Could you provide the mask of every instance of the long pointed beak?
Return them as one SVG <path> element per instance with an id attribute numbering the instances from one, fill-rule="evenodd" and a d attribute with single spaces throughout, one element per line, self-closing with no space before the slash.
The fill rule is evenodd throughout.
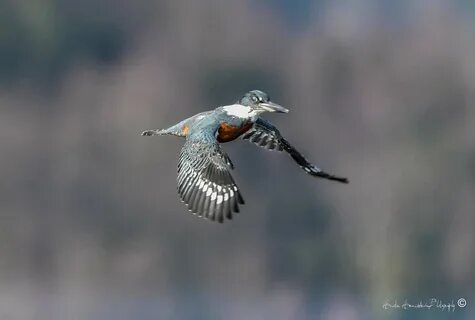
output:
<path id="1" fill-rule="evenodd" d="M 280 105 L 270 101 L 267 102 L 265 102 L 259 103 L 259 107 L 266 111 L 270 112 L 287 113 L 290 111 Z"/>

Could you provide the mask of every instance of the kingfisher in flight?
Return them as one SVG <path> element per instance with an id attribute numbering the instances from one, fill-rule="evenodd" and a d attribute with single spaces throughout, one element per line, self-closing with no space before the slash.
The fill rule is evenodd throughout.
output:
<path id="1" fill-rule="evenodd" d="M 234 104 L 219 107 L 213 110 L 199 113 L 176 124 L 167 129 L 145 130 L 142 136 L 165 135 L 171 135 L 186 138 L 185 143 L 180 153 L 178 167 L 178 192 L 181 199 L 192 213 L 205 218 L 222 223 L 226 219 L 232 219 L 234 213 L 239 213 L 239 205 L 244 204 L 244 200 L 230 172 L 234 167 L 229 156 L 221 149 L 221 144 L 232 141 L 240 137 L 268 150 L 286 151 L 302 169 L 312 176 L 348 184 L 348 179 L 330 174 L 309 163 L 281 134 L 275 126 L 260 117 L 262 113 L 269 112 L 288 113 L 289 110 L 271 101 L 267 94 L 258 90 L 252 90 L 244 95 L 241 99 Z"/>

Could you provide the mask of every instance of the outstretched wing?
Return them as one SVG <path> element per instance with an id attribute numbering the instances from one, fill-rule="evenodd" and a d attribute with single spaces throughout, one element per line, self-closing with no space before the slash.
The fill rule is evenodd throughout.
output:
<path id="1" fill-rule="evenodd" d="M 232 163 L 227 154 L 222 151 L 219 144 L 216 140 L 214 130 L 203 129 L 189 135 L 181 151 L 178 168 L 178 192 L 182 200 L 188 207 L 191 212 L 208 219 L 223 222 L 225 217 L 231 220 L 234 212 L 239 212 L 239 204 L 244 204 L 244 201 L 229 171 L 233 167 Z"/>
<path id="2" fill-rule="evenodd" d="M 282 136 L 277 128 L 268 122 L 260 118 L 258 118 L 251 129 L 244 134 L 242 138 L 269 150 L 276 150 L 281 151 L 285 150 L 294 160 L 297 164 L 309 174 L 318 177 L 336 181 L 344 183 L 348 183 L 348 179 L 330 174 L 322 170 L 308 162 L 303 155 L 299 152 L 285 139 Z"/>

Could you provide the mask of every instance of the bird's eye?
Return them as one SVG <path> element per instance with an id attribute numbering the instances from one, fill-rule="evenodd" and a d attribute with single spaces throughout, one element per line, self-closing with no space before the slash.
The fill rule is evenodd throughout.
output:
<path id="1" fill-rule="evenodd" d="M 255 96 L 251 96 L 253 97 L 251 98 L 253 102 L 257 102 L 258 100 L 259 99 Z"/>

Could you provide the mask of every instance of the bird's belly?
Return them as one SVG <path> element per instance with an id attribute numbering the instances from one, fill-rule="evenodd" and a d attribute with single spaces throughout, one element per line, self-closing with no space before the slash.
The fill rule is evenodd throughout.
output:
<path id="1" fill-rule="evenodd" d="M 223 122 L 220 126 L 218 130 L 217 140 L 221 143 L 226 142 L 233 141 L 247 131 L 252 127 L 252 122 L 244 123 L 243 125 L 239 126 L 233 126 L 227 123 Z"/>

